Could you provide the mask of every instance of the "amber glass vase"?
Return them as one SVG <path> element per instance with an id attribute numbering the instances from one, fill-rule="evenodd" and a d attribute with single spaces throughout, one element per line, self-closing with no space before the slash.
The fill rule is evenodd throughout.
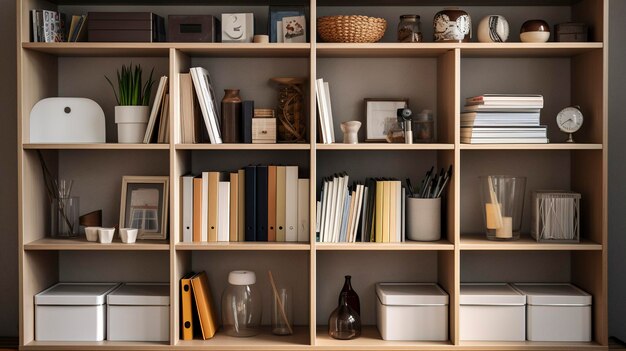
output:
<path id="1" fill-rule="evenodd" d="M 360 315 L 360 302 L 359 297 L 355 290 L 351 287 L 351 276 L 346 274 L 344 285 L 340 293 L 339 299 L 339 303 L 341 303 L 342 294 L 345 293 L 347 294 L 347 301 L 348 305 Z"/>
<path id="2" fill-rule="evenodd" d="M 329 335 L 335 339 L 348 340 L 356 338 L 361 335 L 361 322 L 360 315 L 352 308 L 350 306 L 348 302 L 348 293 L 343 291 L 340 295 L 338 307 L 332 312 L 329 318 Z"/>
<path id="3" fill-rule="evenodd" d="M 221 135 L 224 143 L 241 143 L 242 108 L 242 100 L 239 94 L 239 89 L 225 89 L 225 94 L 221 103 Z"/>

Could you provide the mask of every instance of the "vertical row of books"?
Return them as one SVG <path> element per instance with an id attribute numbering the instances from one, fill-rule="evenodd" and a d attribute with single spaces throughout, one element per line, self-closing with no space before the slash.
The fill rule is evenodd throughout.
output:
<path id="1" fill-rule="evenodd" d="M 252 165 L 234 172 L 202 172 L 200 176 L 188 175 L 182 176 L 182 242 L 309 242 L 309 179 L 298 179 L 298 166 Z"/>
<path id="2" fill-rule="evenodd" d="M 170 117 L 169 100 L 169 91 L 168 76 L 162 76 L 159 81 L 159 83 L 149 118 L 147 128 L 144 136 L 143 143 L 168 143 L 170 135 L 169 121 Z"/>
<path id="3" fill-rule="evenodd" d="M 319 237 L 318 242 L 345 242 L 349 243 L 362 242 L 392 243 L 405 241 L 405 189 L 399 180 L 378 178 L 368 178 L 364 184 L 356 182 L 349 186 L 349 174 L 343 173 L 324 178 L 316 212 L 316 231 Z"/>
<path id="4" fill-rule="evenodd" d="M 540 124 L 540 113 L 544 104 L 543 95 L 505 94 L 486 94 L 466 99 L 465 112 L 461 114 L 461 142 L 473 144 L 506 143 L 548 143 L 547 132 L 547 127 Z"/>
<path id="5" fill-rule="evenodd" d="M 330 144 L 335 142 L 335 136 L 333 123 L 332 110 L 329 88 L 329 83 L 320 78 L 316 80 L 316 94 L 318 109 L 319 121 L 320 119 L 319 128 L 321 138 L 321 142 L 325 144 Z"/>
<path id="6" fill-rule="evenodd" d="M 85 41 L 87 30 L 87 15 L 74 15 L 71 20 L 69 28 L 67 28 L 66 15 L 56 11 L 32 9 L 31 14 L 32 42 L 44 42 L 48 43 L 55 42 L 70 42 Z"/>

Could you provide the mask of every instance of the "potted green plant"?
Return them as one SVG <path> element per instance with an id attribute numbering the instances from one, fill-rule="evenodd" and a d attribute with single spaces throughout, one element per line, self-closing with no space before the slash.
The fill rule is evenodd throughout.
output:
<path id="1" fill-rule="evenodd" d="M 115 108 L 115 119 L 118 129 L 118 143 L 142 143 L 147 126 L 149 117 L 149 102 L 154 81 L 152 80 L 154 69 L 150 72 L 150 77 L 142 84 L 142 69 L 140 65 L 133 66 L 131 62 L 130 66 L 122 65 L 121 70 L 117 70 L 117 90 L 111 80 L 105 76 L 112 88 L 116 98 L 117 104 Z"/>

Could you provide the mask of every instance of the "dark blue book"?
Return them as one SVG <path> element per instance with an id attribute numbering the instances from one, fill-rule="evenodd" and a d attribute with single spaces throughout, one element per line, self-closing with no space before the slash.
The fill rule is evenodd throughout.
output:
<path id="1" fill-rule="evenodd" d="M 242 125 L 241 132 L 242 134 L 241 139 L 243 143 L 252 143 L 252 119 L 254 116 L 254 101 L 242 101 Z"/>
<path id="2" fill-rule="evenodd" d="M 257 184 L 256 175 L 256 166 L 248 166 L 244 168 L 245 176 L 245 241 L 256 241 L 256 207 L 257 203 L 256 198 L 256 188 Z"/>
<path id="3" fill-rule="evenodd" d="M 257 166 L 256 169 L 256 230 L 256 241 L 268 241 L 268 170 L 268 166 Z"/>

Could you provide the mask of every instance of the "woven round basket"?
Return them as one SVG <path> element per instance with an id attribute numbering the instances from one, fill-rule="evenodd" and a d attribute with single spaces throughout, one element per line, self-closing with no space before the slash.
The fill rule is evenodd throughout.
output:
<path id="1" fill-rule="evenodd" d="M 379 41 L 383 36 L 386 30 L 387 24 L 385 19 L 358 15 L 343 16 L 326 16 L 317 18 L 317 31 L 323 41 L 328 42 L 359 43 L 373 43 Z"/>

